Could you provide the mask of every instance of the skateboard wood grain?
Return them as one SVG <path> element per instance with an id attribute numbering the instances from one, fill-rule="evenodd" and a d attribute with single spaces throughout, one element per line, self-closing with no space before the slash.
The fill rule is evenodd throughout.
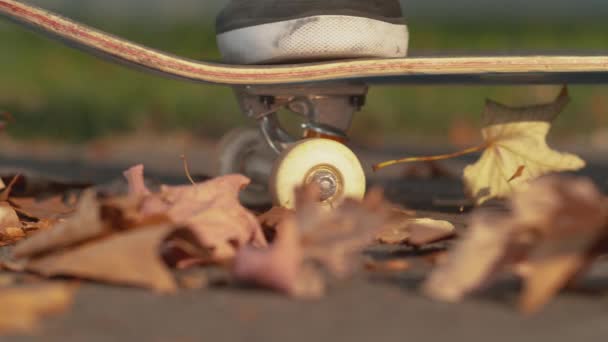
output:
<path id="1" fill-rule="evenodd" d="M 230 65 L 186 59 L 142 46 L 75 22 L 71 20 L 37 7 L 13 0 L 0 0 L 0 15 L 59 39 L 73 46 L 111 60 L 164 75 L 204 83 L 224 85 L 281 85 L 286 84 L 350 80 L 373 84 L 442 83 L 490 83 L 494 84 L 509 83 L 608 83 L 608 55 L 590 56 L 560 55 L 469 57 L 446 57 L 350 60 L 305 64 L 262 66 Z"/>

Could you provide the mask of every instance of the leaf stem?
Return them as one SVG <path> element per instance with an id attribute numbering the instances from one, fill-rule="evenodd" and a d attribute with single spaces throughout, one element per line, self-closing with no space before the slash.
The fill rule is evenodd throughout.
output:
<path id="1" fill-rule="evenodd" d="M 412 157 L 388 161 L 380 163 L 373 165 L 373 170 L 376 171 L 393 165 L 405 163 L 422 162 L 426 162 L 443 160 L 450 159 L 474 153 L 481 151 L 485 149 L 490 145 L 486 142 L 483 144 L 460 151 L 448 154 L 438 155 L 434 156 Z"/>
<path id="2" fill-rule="evenodd" d="M 184 170 L 188 180 L 193 184 L 191 185 L 196 185 L 196 183 L 193 179 L 189 170 L 189 167 L 188 162 L 186 157 L 183 154 L 179 157 L 182 159 L 183 163 Z"/>

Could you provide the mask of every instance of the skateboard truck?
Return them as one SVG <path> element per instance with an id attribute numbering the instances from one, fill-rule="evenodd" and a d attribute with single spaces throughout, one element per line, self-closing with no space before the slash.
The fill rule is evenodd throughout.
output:
<path id="1" fill-rule="evenodd" d="M 293 190 L 294 186 L 314 182 L 320 186 L 322 202 L 335 205 L 346 197 L 361 197 L 365 189 L 365 179 L 359 162 L 352 152 L 342 144 L 348 141 L 347 133 L 355 113 L 363 107 L 368 88 L 366 85 L 353 83 L 319 83 L 321 84 L 282 86 L 249 86 L 235 87 L 235 92 L 243 114 L 258 121 L 259 131 L 252 130 L 229 133 L 220 144 L 220 174 L 236 172 L 242 173 L 252 178 L 252 185 L 243 191 L 241 198 L 246 204 L 259 205 L 270 202 L 269 194 L 275 203 L 288 207 L 294 206 Z M 280 109 L 285 109 L 304 118 L 301 135 L 295 138 L 282 127 L 277 114 Z"/>

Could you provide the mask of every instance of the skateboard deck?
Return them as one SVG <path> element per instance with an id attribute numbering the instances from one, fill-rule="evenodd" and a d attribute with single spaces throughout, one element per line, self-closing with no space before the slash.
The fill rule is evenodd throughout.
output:
<path id="1" fill-rule="evenodd" d="M 40 8 L 13 0 L 0 0 L 0 14 L 14 21 L 60 39 L 70 45 L 111 60 L 164 75 L 204 83 L 223 85 L 281 85 L 332 81 L 352 81 L 370 84 L 449 83 L 474 84 L 539 84 L 562 83 L 608 83 L 608 55 L 583 56 L 565 55 L 496 56 L 492 57 L 447 57 L 345 60 L 307 64 L 242 66 L 190 60 L 142 46 L 78 23 Z"/>

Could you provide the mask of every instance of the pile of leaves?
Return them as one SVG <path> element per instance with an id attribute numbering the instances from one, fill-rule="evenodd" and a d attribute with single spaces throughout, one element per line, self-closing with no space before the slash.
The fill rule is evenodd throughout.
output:
<path id="1" fill-rule="evenodd" d="M 0 258 L 0 266 L 12 272 L 25 272 L 51 279 L 58 276 L 125 286 L 146 288 L 161 293 L 175 293 L 182 287 L 206 287 L 210 279 L 193 280 L 180 277 L 181 271 L 196 268 L 223 270 L 222 283 L 244 283 L 255 284 L 298 298 L 319 298 L 325 294 L 329 280 L 342 280 L 363 267 L 360 251 L 376 241 L 404 243 L 420 246 L 454 236 L 454 227 L 446 222 L 414 218 L 411 212 L 398 210 L 385 201 L 380 191 L 371 191 L 364 201 L 348 200 L 336 210 L 330 210 L 318 205 L 318 189 L 314 187 L 299 189 L 296 211 L 275 208 L 259 216 L 242 206 L 238 200 L 239 191 L 250 182 L 246 177 L 239 175 L 224 176 L 200 183 L 180 186 L 161 186 L 159 191 L 152 192 L 145 185 L 142 164 L 127 170 L 124 174 L 128 182 L 128 191 L 125 195 L 112 196 L 90 189 L 84 190 L 75 201 L 71 198 L 51 197 L 40 200 L 14 197 L 9 194 L 19 177 L 14 177 L 1 194 L 0 230 L 3 245 L 12 245 L 10 257 Z"/>

